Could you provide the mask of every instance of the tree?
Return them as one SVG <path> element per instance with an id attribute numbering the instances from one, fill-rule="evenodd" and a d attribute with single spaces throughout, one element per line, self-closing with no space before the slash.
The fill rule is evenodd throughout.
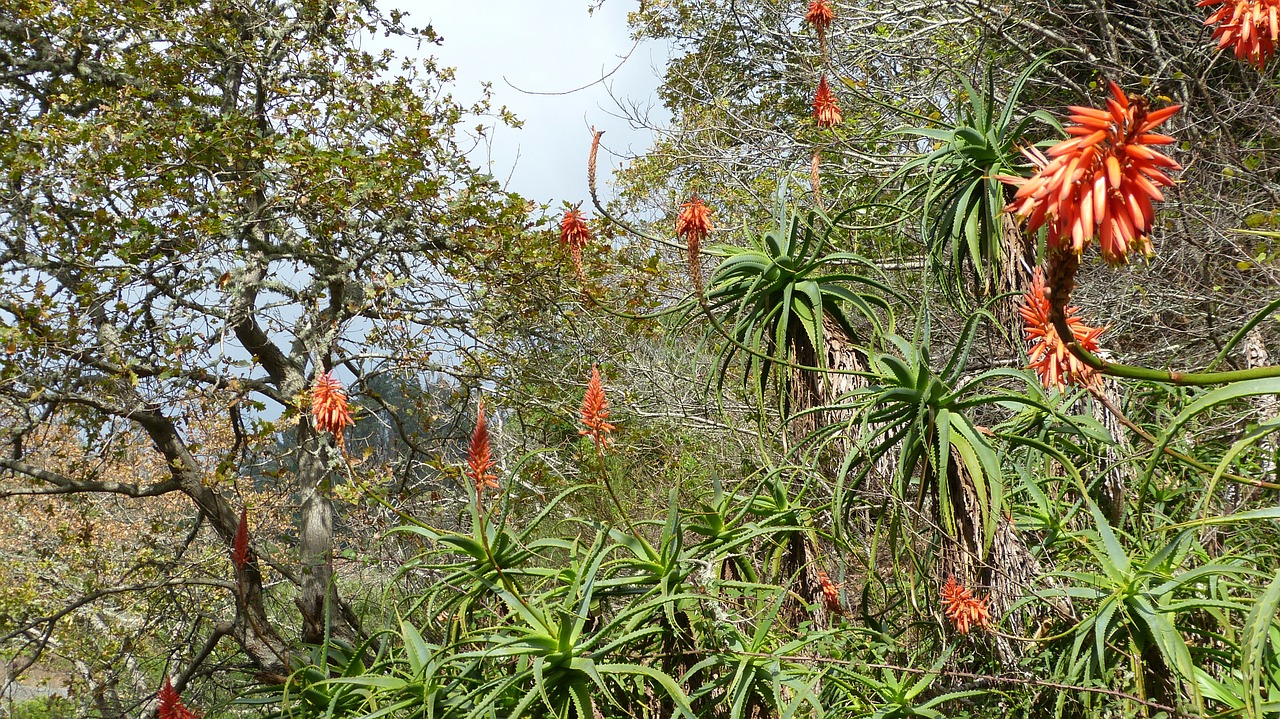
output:
<path id="1" fill-rule="evenodd" d="M 361 635 L 359 617 L 339 595 L 333 568 L 335 482 L 354 478 L 351 448 L 316 430 L 309 416 L 309 391 L 318 372 L 337 370 L 358 406 L 366 382 L 433 371 L 473 384 L 476 372 L 456 350 L 476 343 L 476 291 L 492 276 L 516 285 L 533 271 L 509 241 L 525 228 L 526 204 L 470 165 L 456 133 L 464 118 L 489 114 L 487 101 L 463 108 L 444 92 L 450 73 L 430 59 L 417 66 L 359 48 L 370 33 L 412 37 L 429 47 L 440 40 L 430 27 L 415 31 L 363 1 L 237 0 L 202 3 L 7 2 L 0 6 L 0 162 L 6 169 L 0 200 L 0 345 L 0 394 L 4 405 L 1 497 L 99 494 L 184 501 L 214 532 L 204 539 L 230 549 L 238 526 L 237 482 L 280 430 L 294 434 L 290 470 L 276 475 L 271 491 L 297 502 L 294 557 L 277 556 L 255 541 L 234 602 L 223 602 L 233 636 L 257 670 L 284 674 L 298 643 Z M 164 472 L 124 479 L 98 476 L 91 461 L 54 465 L 41 450 L 54 434 L 79 444 L 86 457 L 102 460 L 143 438 Z M 292 632 L 264 604 L 264 577 L 270 573 L 295 585 L 300 624 Z M 201 446 L 194 418 L 182 408 L 191 401 L 211 409 L 203 421 L 226 424 L 234 440 L 224 445 Z"/>

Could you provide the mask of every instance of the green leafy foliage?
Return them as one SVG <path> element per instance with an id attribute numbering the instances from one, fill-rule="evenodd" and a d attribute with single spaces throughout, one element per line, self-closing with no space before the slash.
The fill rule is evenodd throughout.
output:
<path id="1" fill-rule="evenodd" d="M 936 275 L 946 279 L 943 287 L 963 287 L 961 280 L 966 267 L 975 275 L 980 296 L 988 296 L 1013 288 L 999 286 L 997 280 L 1006 262 L 1015 261 L 1003 245 L 1002 218 L 1007 200 L 1005 187 L 999 176 L 1023 176 L 1026 163 L 1018 151 L 1034 121 L 1060 128 L 1054 116 L 1040 109 L 1018 117 L 1023 88 L 1045 61 L 1043 57 L 1029 64 L 1017 77 L 1000 109 L 993 74 L 989 68 L 982 89 L 975 89 L 964 76 L 958 77 L 962 101 L 955 124 L 944 128 L 904 127 L 896 132 L 933 143 L 935 149 L 907 160 L 895 173 L 891 181 L 910 184 L 902 199 L 918 204 L 921 229 Z"/>
<path id="2" fill-rule="evenodd" d="M 831 236 L 840 219 L 830 220 L 815 212 L 806 221 L 797 210 L 787 208 L 785 182 L 777 193 L 772 229 L 759 236 L 751 235 L 749 248 L 718 244 L 706 249 L 709 255 L 725 257 L 711 277 L 707 293 L 710 312 L 723 311 L 722 320 L 714 320 L 709 338 L 720 332 L 726 341 L 720 354 L 719 382 L 727 375 L 735 355 L 746 354 L 747 371 L 743 377 L 756 378 L 762 392 L 774 372 L 792 370 L 799 356 L 816 357 L 817 369 L 825 367 L 824 325 L 829 322 L 852 341 L 881 332 L 881 313 L 893 318 L 887 297 L 895 293 L 875 278 L 873 264 L 852 253 L 830 251 Z M 853 318 L 860 318 L 870 330 L 858 331 Z M 848 271 L 855 266 L 870 274 Z M 801 344 L 810 351 L 797 352 Z"/>
<path id="3" fill-rule="evenodd" d="M 1025 23 L 982 25 L 986 8 L 932 31 L 875 4 L 840 3 L 841 12 L 862 13 L 858 40 L 883 50 L 908 32 L 949 68 L 945 74 L 885 52 L 843 62 L 859 43 L 796 50 L 798 16 L 784 4 L 747 0 L 741 9 L 673 0 L 637 12 L 639 33 L 694 37 L 663 91 L 667 102 L 697 96 L 677 119 L 751 162 L 728 170 L 637 163 L 651 190 L 735 176 L 716 224 L 744 228 L 740 239 L 703 248 L 719 261 L 702 296 L 682 301 L 656 250 L 610 233 L 587 248 L 587 287 L 575 294 L 528 205 L 470 166 L 456 135 L 466 109 L 444 92 L 450 73 L 431 62 L 401 78 L 358 43 L 371 30 L 435 41 L 364 4 L 246 3 L 158 8 L 119 2 L 6 6 L 0 25 L 0 117 L 8 176 L 0 289 L 0 430 L 11 449 L 0 460 L 0 499 L 70 494 L 72 502 L 16 512 L 5 550 L 31 571 L 0 594 L 0 649 L 7 661 L 47 652 L 99 682 L 76 698 L 101 717 L 140 712 L 162 672 L 211 687 L 208 714 L 375 719 L 619 718 L 1232 716 L 1273 719 L 1280 713 L 1280 511 L 1275 506 L 1279 383 L 1263 362 L 1280 300 L 1254 302 L 1235 271 L 1265 275 L 1276 254 L 1268 244 L 1187 258 L 1180 247 L 1131 277 L 1204 275 L 1243 296 L 1205 301 L 1210 329 L 1197 333 L 1187 318 L 1152 348 L 1118 338 L 1114 351 L 1162 368 L 1102 364 L 1098 383 L 1064 392 L 1040 387 L 995 306 L 1020 290 L 1008 271 L 1034 259 L 1035 244 L 1003 210 L 1032 126 L 1054 120 L 1022 99 L 1101 79 L 1067 53 L 1024 63 L 1034 50 L 985 49 L 963 59 L 945 41 L 1020 32 Z M 195 513 L 189 536 L 160 551 L 151 533 L 108 562 L 93 547 L 107 511 L 96 495 L 145 501 L 168 495 Z M 485 387 L 501 488 L 480 492 L 455 480 L 470 390 Z M 306 402 L 309 377 L 338 366 L 362 419 L 341 449 L 311 430 Z M 575 367 L 597 361 L 632 384 L 611 395 L 615 434 L 591 444 L 577 436 Z M 1245 214 L 1243 237 L 1269 242 L 1272 193 L 1229 205 L 1203 202 L 1188 180 L 1160 233 L 1199 238 L 1187 218 Z M 254 527 L 253 563 L 225 570 L 232 505 L 263 484 L 290 526 Z M 1257 112 L 1204 124 L 1180 152 L 1221 141 L 1263 183 L 1275 133 L 1235 128 Z M 810 128 L 797 78 L 820 65 L 847 104 L 842 127 Z M 203 595 L 172 616 L 122 617 L 117 595 L 181 591 Z M 1132 298 L 1110 304 L 1121 336 L 1144 329 L 1129 307 L 1175 305 L 1135 284 Z M 335 545 L 335 531 L 361 519 L 388 549 Z M 756 119 L 751 138 L 797 132 L 769 149 L 739 146 L 735 113 Z M 799 158 L 812 165 L 813 209 L 785 191 Z M 756 197 L 773 194 L 769 229 L 753 233 Z M 886 100 L 868 89 L 906 79 L 915 94 Z M 234 705 L 216 704 L 228 671 L 240 678 Z M 61 614 L 41 597 L 50 584 L 73 596 Z M 1113 14 L 1150 19 L 1153 46 L 1168 40 L 1140 6 Z M 588 476 L 598 468 L 613 505 L 606 510 Z M 1164 370 L 1185 354 L 1203 373 Z M 1107 40 L 1109 63 L 1132 49 Z M 924 244 L 901 231 L 918 217 Z M 979 83 L 955 67 L 985 68 Z M 822 194 L 821 170 L 839 168 Z"/>

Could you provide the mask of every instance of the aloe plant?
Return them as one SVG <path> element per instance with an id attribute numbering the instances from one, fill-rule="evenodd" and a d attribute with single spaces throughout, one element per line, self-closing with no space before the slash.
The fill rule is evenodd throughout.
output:
<path id="1" fill-rule="evenodd" d="M 1045 590 L 1044 596 L 1062 596 L 1089 603 L 1089 613 L 1073 628 L 1071 649 L 1062 655 L 1061 665 L 1067 677 L 1087 682 L 1114 665 L 1117 654 L 1130 662 L 1139 681 L 1139 694 L 1169 707 L 1177 703 L 1179 686 L 1204 711 L 1192 646 L 1178 620 L 1198 612 L 1236 612 L 1242 616 L 1250 610 L 1225 588 L 1242 576 L 1258 572 L 1237 562 L 1219 561 L 1187 566 L 1194 558 L 1205 554 L 1186 530 L 1165 543 L 1138 550 L 1127 549 L 1096 504 L 1088 507 L 1095 527 L 1077 532 L 1075 538 L 1087 551 L 1100 572 L 1068 570 L 1054 573 L 1067 586 Z M 1211 590 L 1219 583 L 1225 583 L 1222 591 L 1207 594 L 1200 584 Z"/>
<path id="2" fill-rule="evenodd" d="M 922 232 L 935 274 L 943 280 L 943 288 L 961 289 L 966 271 L 972 273 L 978 297 L 987 298 L 1024 287 L 1035 260 L 1035 241 L 1023 236 L 1014 219 L 1003 212 L 1009 198 L 999 176 L 1022 176 L 1028 163 L 1018 152 L 1028 130 L 1036 121 L 1061 129 L 1054 116 L 1040 109 L 1019 116 L 1019 100 L 1026 85 L 1046 60 L 1043 56 L 1027 66 L 1016 78 L 998 114 L 993 71 L 988 69 L 982 90 L 975 89 L 964 76 L 958 77 L 966 103 L 959 106 L 954 124 L 942 127 L 902 127 L 895 132 L 933 142 L 936 147 L 905 162 L 892 179 L 909 185 L 904 198 L 917 206 Z"/>
<path id="3" fill-rule="evenodd" d="M 800 414 L 820 406 L 854 376 L 848 371 L 864 367 L 864 355 L 856 345 L 867 343 L 885 327 L 882 315 L 892 323 L 892 308 L 887 298 L 896 294 L 875 276 L 874 264 L 853 253 L 831 251 L 832 233 L 840 219 L 827 220 L 815 211 L 806 219 L 786 206 L 785 183 L 781 183 L 776 200 L 772 229 L 759 236 L 750 235 L 748 248 L 719 244 L 706 248 L 706 254 L 725 258 L 712 273 L 707 293 L 708 309 L 715 316 L 707 338 L 723 338 L 717 382 L 720 387 L 728 376 L 734 357 L 745 355 L 744 380 L 755 380 L 762 394 L 775 372 L 783 375 L 782 405 L 786 414 Z M 859 317 L 867 329 L 858 331 L 854 319 Z M 826 388 L 828 383 L 837 385 L 834 393 Z M 865 273 L 849 271 L 856 266 Z"/>
<path id="4" fill-rule="evenodd" d="M 925 672 L 910 672 L 898 671 L 885 667 L 877 673 L 844 668 L 830 673 L 831 678 L 849 689 L 859 688 L 868 695 L 870 700 L 862 704 L 862 710 L 849 712 L 849 716 L 877 719 L 908 719 L 914 717 L 929 719 L 941 719 L 946 716 L 942 709 L 950 702 L 987 694 L 987 690 L 970 690 L 939 692 L 933 686 L 940 676 L 939 672 L 952 653 L 946 652 Z"/>

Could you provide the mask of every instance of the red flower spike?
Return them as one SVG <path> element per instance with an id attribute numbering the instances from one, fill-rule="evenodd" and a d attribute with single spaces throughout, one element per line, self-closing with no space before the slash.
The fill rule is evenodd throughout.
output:
<path id="1" fill-rule="evenodd" d="M 809 24 L 813 26 L 820 36 L 826 32 L 835 19 L 835 15 L 834 11 L 827 0 L 812 0 L 809 4 L 805 19 Z"/>
<path id="2" fill-rule="evenodd" d="M 702 281 L 699 260 L 701 242 L 709 235 L 713 228 L 709 209 L 695 192 L 690 201 L 682 204 L 676 223 L 676 234 L 686 240 L 690 275 L 696 287 L 701 291 Z"/>
<path id="3" fill-rule="evenodd" d="M 579 430 L 579 436 L 591 436 L 594 441 L 603 446 L 608 446 L 608 436 L 616 427 L 606 421 L 609 415 L 608 401 L 603 389 L 597 366 L 593 364 L 591 377 L 581 405 L 580 414 L 580 421 L 586 428 Z"/>
<path id="4" fill-rule="evenodd" d="M 676 234 L 691 243 L 697 243 L 706 238 L 713 229 L 710 215 L 710 211 L 701 198 L 695 193 L 688 202 L 682 204 L 680 213 L 676 222 Z"/>
<path id="5" fill-rule="evenodd" d="M 1030 367 L 1035 369 L 1045 387 L 1062 389 L 1068 383 L 1083 387 L 1094 386 L 1101 380 L 1100 375 L 1075 357 L 1061 340 L 1050 320 L 1050 301 L 1042 270 L 1036 268 L 1030 288 L 1024 297 L 1019 312 L 1024 321 L 1024 337 L 1031 347 L 1028 351 Z M 1088 327 L 1077 315 L 1078 307 L 1067 307 L 1065 314 L 1075 340 L 1083 349 L 1096 354 L 1100 348 L 1098 339 L 1106 327 Z"/>
<path id="6" fill-rule="evenodd" d="M 844 613 L 844 608 L 840 599 L 839 591 L 843 584 L 837 584 L 833 583 L 825 571 L 818 570 L 817 575 L 822 593 L 825 606 L 830 613 L 839 615 Z"/>
<path id="7" fill-rule="evenodd" d="M 198 715 L 185 707 L 180 698 L 178 693 L 173 687 L 168 677 L 166 677 L 163 685 L 157 694 L 158 704 L 157 714 L 159 719 L 199 719 Z"/>
<path id="8" fill-rule="evenodd" d="M 1280 42 L 1280 0 L 1203 0 L 1198 3 L 1199 7 L 1222 5 L 1204 22 L 1206 26 L 1217 26 L 1212 36 L 1218 40 L 1218 49 L 1231 49 L 1237 59 L 1246 61 L 1259 70 L 1263 70 Z"/>
<path id="9" fill-rule="evenodd" d="M 492 457 L 483 400 L 479 403 L 476 424 L 468 451 L 466 475 L 471 479 L 475 486 L 478 502 L 480 497 L 486 489 L 498 489 L 497 477 L 489 471 L 497 464 Z"/>
<path id="10" fill-rule="evenodd" d="M 247 519 L 247 508 L 242 508 L 237 529 L 234 538 L 232 552 L 232 558 L 233 564 L 238 571 L 243 571 L 247 565 L 249 556 L 249 533 Z"/>
<path id="11" fill-rule="evenodd" d="M 342 445 L 344 428 L 353 424 L 351 413 L 342 384 L 329 373 L 318 373 L 312 391 L 312 413 L 317 431 L 333 433 L 337 444 Z"/>
<path id="12" fill-rule="evenodd" d="M 829 128 L 840 124 L 842 119 L 838 103 L 828 84 L 825 74 L 821 78 L 813 101 L 814 117 L 819 128 Z"/>
<path id="13" fill-rule="evenodd" d="M 990 617 L 986 599 L 979 599 L 956 581 L 954 576 L 950 576 L 941 593 L 945 616 L 953 622 L 960 633 L 967 635 L 972 626 L 988 630 Z"/>
<path id="14" fill-rule="evenodd" d="M 1048 251 L 1067 251 L 1080 255 L 1096 236 L 1104 260 L 1111 264 L 1124 264 L 1132 251 L 1150 255 L 1152 251 L 1149 236 L 1153 226 L 1155 203 L 1164 199 L 1159 187 L 1175 184 L 1163 170 L 1181 170 L 1180 164 L 1150 147 L 1175 142 L 1172 137 L 1150 133 L 1182 108 L 1176 105 L 1149 112 L 1144 98 L 1130 98 L 1113 82 L 1106 110 L 1076 106 L 1069 107 L 1068 140 L 1058 143 L 1043 154 L 1031 147 L 1022 151 L 1038 170 L 1029 180 L 1002 176 L 1001 180 L 1019 187 L 1013 202 L 1005 208 L 1026 219 L 1029 233 L 1046 226 Z"/>
<path id="15" fill-rule="evenodd" d="M 591 239 L 591 233 L 580 210 L 576 209 L 567 210 L 562 219 L 560 225 L 560 242 L 562 247 L 567 247 L 579 279 L 583 280 L 583 250 Z"/>

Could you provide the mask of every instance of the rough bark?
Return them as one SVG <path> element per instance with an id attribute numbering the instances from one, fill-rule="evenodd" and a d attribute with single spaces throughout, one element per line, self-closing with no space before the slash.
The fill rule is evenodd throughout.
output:
<path id="1" fill-rule="evenodd" d="M 1008 293 L 1017 293 L 1000 302 L 996 309 L 996 315 L 1005 327 L 1013 331 L 1016 344 L 1020 339 L 1020 333 L 1016 328 L 1020 328 L 1022 323 L 1018 310 L 1024 294 L 1030 286 L 1036 261 L 1036 241 L 1025 233 L 1014 215 L 1007 212 L 1000 215 L 1001 251 L 998 280 L 993 295 Z"/>
<path id="2" fill-rule="evenodd" d="M 341 613 L 333 570 L 333 534 L 334 510 L 330 494 L 330 474 L 325 459 L 337 453 L 307 428 L 299 428 L 300 445 L 304 447 L 299 460 L 300 505 L 299 514 L 299 554 L 301 587 L 296 603 L 302 615 L 302 637 L 304 642 L 315 644 L 323 642 L 330 626 L 340 635 L 349 638 L 351 634 Z"/>
<path id="3" fill-rule="evenodd" d="M 821 372 L 795 369 L 788 371 L 784 389 L 788 414 L 788 433 L 797 447 L 812 440 L 816 431 L 831 424 L 853 419 L 851 413 L 820 409 L 855 389 L 866 386 L 865 378 L 840 371 L 865 369 L 867 360 L 838 322 L 828 316 L 823 318 L 824 357 L 819 361 L 818 354 L 801 326 L 793 320 L 791 356 L 793 363 L 809 367 L 824 366 L 837 372 Z M 834 567 L 824 567 L 818 551 L 805 532 L 797 531 L 790 535 L 781 570 L 782 577 L 794 580 L 793 591 L 812 607 L 812 620 L 817 627 L 826 626 L 830 620 L 822 595 L 819 571 L 834 573 Z M 846 454 L 857 442 L 846 432 L 842 432 L 833 443 L 823 439 L 819 444 L 823 451 L 817 453 L 820 471 L 832 477 Z M 799 621 L 804 608 L 791 601 L 781 610 L 790 620 Z"/>
<path id="4" fill-rule="evenodd" d="M 1245 335 L 1242 348 L 1247 368 L 1263 367 L 1270 365 L 1270 359 L 1261 329 L 1256 327 Z M 1277 451 L 1276 435 L 1272 434 L 1262 439 L 1259 445 L 1261 456 L 1259 479 L 1270 481 L 1277 481 L 1275 459 Z M 1234 512 L 1256 499 L 1262 489 L 1256 487 L 1248 488 L 1236 483 L 1229 483 L 1224 489 L 1224 497 L 1229 511 Z M 1250 398 L 1249 402 L 1256 412 L 1256 424 L 1274 419 L 1280 411 L 1280 403 L 1275 395 L 1261 395 Z"/>

